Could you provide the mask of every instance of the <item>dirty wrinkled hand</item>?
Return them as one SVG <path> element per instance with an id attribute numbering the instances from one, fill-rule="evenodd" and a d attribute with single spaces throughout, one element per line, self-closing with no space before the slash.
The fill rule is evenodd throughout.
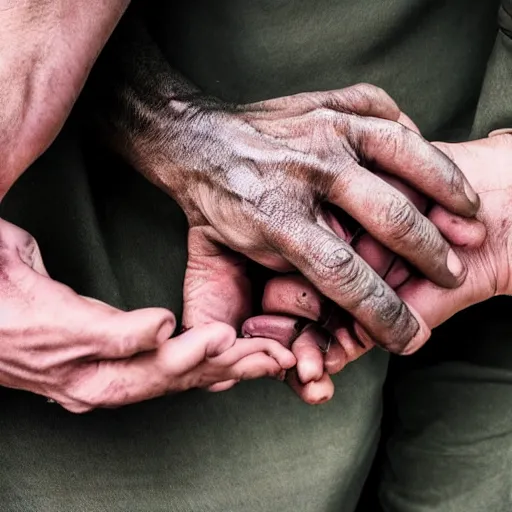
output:
<path id="1" fill-rule="evenodd" d="M 175 338 L 169 339 L 175 327 L 175 318 L 169 310 L 153 308 L 124 312 L 101 302 L 78 295 L 69 288 L 51 279 L 46 273 L 37 244 L 29 234 L 0 218 L 0 385 L 32 392 L 48 397 L 72 412 L 85 412 L 98 407 L 115 407 L 193 388 L 225 389 L 238 380 L 276 375 L 295 364 L 294 356 L 276 341 L 265 339 L 237 339 L 233 328 L 225 324 L 215 323 L 192 329 Z"/>
<path id="2" fill-rule="evenodd" d="M 425 278 L 412 277 L 401 262 L 393 261 L 393 270 L 386 275 L 400 297 L 413 307 L 432 330 L 463 309 L 498 295 L 512 295 L 512 283 L 510 274 L 512 239 L 512 173 L 512 135 L 501 135 L 472 142 L 455 144 L 437 143 L 438 147 L 457 163 L 480 196 L 482 204 L 478 217 L 482 224 L 455 219 L 436 206 L 429 216 L 457 246 L 455 250 L 468 270 L 464 284 L 456 290 L 443 289 Z M 300 370 L 290 377 L 291 384 L 301 397 L 314 404 L 331 398 L 334 388 L 327 375 L 340 370 L 348 363 L 358 358 L 374 346 L 374 342 L 362 333 L 355 333 L 349 320 L 300 276 L 274 279 L 267 287 L 264 301 L 266 309 L 273 314 L 250 319 L 243 328 L 252 335 L 271 336 L 287 345 L 300 340 L 299 347 L 294 349 Z M 302 333 L 306 323 L 287 317 L 292 315 L 323 323 L 325 330 L 314 324 L 307 327 L 306 331 L 312 330 L 315 335 Z M 375 268 L 389 265 L 390 261 L 382 252 L 372 259 Z M 329 342 L 331 347 L 326 357 L 322 359 L 322 348 Z"/>
<path id="3" fill-rule="evenodd" d="M 307 93 L 245 106 L 230 107 L 214 101 L 202 100 L 200 94 L 169 101 L 169 113 L 163 108 L 156 116 L 159 122 L 146 132 L 147 140 L 140 144 L 133 162 L 151 179 L 175 198 L 187 214 L 191 227 L 191 241 L 200 240 L 199 245 L 211 244 L 206 255 L 198 254 L 187 270 L 185 310 L 185 325 L 197 325 L 214 317 L 239 326 L 250 306 L 231 308 L 226 291 L 212 290 L 212 298 L 205 297 L 203 284 L 215 273 L 215 265 L 230 266 L 233 277 L 227 289 L 241 290 L 248 286 L 243 274 L 243 262 L 235 253 L 240 253 L 265 266 L 278 271 L 296 269 L 336 304 L 350 313 L 381 345 L 394 352 L 403 352 L 423 342 L 429 331 L 375 271 L 327 224 L 324 204 L 335 205 L 353 218 L 377 240 L 402 257 L 439 285 L 452 288 L 463 283 L 465 270 L 437 228 L 400 192 L 371 171 L 377 169 L 400 178 L 458 216 L 473 217 L 478 209 L 478 198 L 456 166 L 438 150 L 396 121 L 401 114 L 395 103 L 381 90 L 365 84 L 342 90 L 319 93 Z M 235 252 L 225 255 L 224 246 Z M 204 303 L 218 304 L 211 308 Z"/>

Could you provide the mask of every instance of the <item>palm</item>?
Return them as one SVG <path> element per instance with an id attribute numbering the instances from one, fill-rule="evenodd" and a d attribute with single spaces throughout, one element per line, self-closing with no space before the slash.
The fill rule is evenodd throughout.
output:
<path id="1" fill-rule="evenodd" d="M 246 275 L 245 260 L 243 256 L 234 253 L 210 240 L 203 227 L 190 228 L 188 244 L 189 252 L 184 287 L 184 311 L 183 324 L 187 328 L 219 320 L 236 328 L 240 327 L 242 322 L 251 315 L 251 303 L 250 282 Z"/>
<path id="2" fill-rule="evenodd" d="M 469 270 L 464 285 L 455 290 L 446 290 L 439 288 L 425 280 L 413 280 L 400 288 L 400 295 L 417 309 L 430 327 L 434 328 L 462 309 L 497 295 L 510 293 L 510 250 L 512 239 L 512 203 L 510 199 L 512 190 L 512 136 L 500 136 L 494 138 L 459 144 L 437 144 L 445 152 L 457 163 L 480 196 L 482 204 L 479 216 L 487 228 L 487 237 L 483 245 L 477 249 L 461 249 L 457 251 Z"/>

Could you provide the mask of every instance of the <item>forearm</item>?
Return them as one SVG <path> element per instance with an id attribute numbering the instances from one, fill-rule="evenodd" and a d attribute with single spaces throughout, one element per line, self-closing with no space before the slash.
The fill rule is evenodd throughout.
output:
<path id="1" fill-rule="evenodd" d="M 180 162 L 190 162 L 196 146 L 205 144 L 210 136 L 208 124 L 201 116 L 202 111 L 225 110 L 228 106 L 219 100 L 206 96 L 193 84 L 171 67 L 141 20 L 127 15 L 113 35 L 93 72 L 88 93 L 88 108 L 93 107 L 96 126 L 100 126 L 103 139 L 151 181 L 173 195 L 181 188 L 178 182 L 183 172 Z M 168 157 L 169 152 L 175 156 L 171 161 Z M 165 157 L 165 166 L 161 164 Z"/>
<path id="2" fill-rule="evenodd" d="M 2 28 L 0 38 L 0 153 L 2 157 L 0 168 L 0 200 L 24 171 L 51 143 L 61 128 L 79 94 L 93 64 L 128 4 L 130 0 L 75 0 L 64 2 L 53 0 L 29 0 L 21 2 L 0 0 L 0 24 Z"/>

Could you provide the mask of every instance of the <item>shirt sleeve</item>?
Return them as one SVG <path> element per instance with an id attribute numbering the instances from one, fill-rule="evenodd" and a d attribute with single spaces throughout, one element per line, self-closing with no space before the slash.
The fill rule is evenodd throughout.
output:
<path id="1" fill-rule="evenodd" d="M 502 0 L 498 15 L 499 30 L 493 51 L 489 60 L 472 130 L 472 138 L 480 138 L 485 137 L 493 130 L 508 128 L 512 128 L 512 0 Z"/>

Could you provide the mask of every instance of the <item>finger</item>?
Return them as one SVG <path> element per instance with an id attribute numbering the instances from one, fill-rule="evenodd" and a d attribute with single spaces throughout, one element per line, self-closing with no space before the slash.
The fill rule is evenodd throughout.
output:
<path id="1" fill-rule="evenodd" d="M 292 351 L 297 361 L 297 373 L 299 380 L 303 383 L 320 380 L 324 372 L 324 353 L 327 348 L 329 341 L 324 334 L 317 329 L 312 325 L 305 330 L 299 336 L 292 344 Z"/>
<path id="2" fill-rule="evenodd" d="M 369 116 L 395 121 L 399 120 L 401 113 L 400 109 L 394 100 L 382 89 L 376 86 L 364 83 L 361 83 L 339 90 L 315 93 L 319 101 L 323 106 L 337 111 L 354 113 L 364 117 Z"/>
<path id="3" fill-rule="evenodd" d="M 465 267 L 435 226 L 422 214 L 406 196 L 377 176 L 366 171 L 355 164 L 350 170 L 347 169 L 343 176 L 344 182 L 348 178 L 352 186 L 336 185 L 332 188 L 328 198 L 354 218 L 376 239 L 395 253 L 405 258 L 435 283 L 450 288 L 458 286 L 463 282 L 466 272 Z"/>
<path id="4" fill-rule="evenodd" d="M 221 321 L 238 329 L 242 323 L 250 314 L 252 306 L 251 301 L 251 286 L 246 274 L 246 261 L 244 257 L 231 251 L 212 240 L 207 231 L 202 227 L 193 227 L 189 230 L 188 241 L 188 257 L 184 288 L 184 302 L 183 325 L 187 327 L 191 327 L 215 321 Z"/>
<path id="5" fill-rule="evenodd" d="M 284 256 L 323 294 L 331 299 L 339 306 L 347 311 L 360 322 L 375 340 L 379 344 L 391 352 L 406 353 L 409 348 L 425 341 L 431 335 L 420 317 L 416 318 L 407 307 L 373 270 L 369 265 L 356 255 L 352 247 L 334 235 L 312 222 L 305 220 L 292 226 L 285 225 L 283 234 L 280 240 L 279 246 Z"/>
<path id="6" fill-rule="evenodd" d="M 237 341 L 236 336 L 236 331 L 230 326 L 226 324 L 218 322 L 207 324 L 192 328 L 180 335 L 168 341 L 160 350 L 160 357 L 161 361 L 165 362 L 167 372 L 171 374 L 182 374 L 190 371 L 200 364 L 207 358 L 213 358 L 221 356 L 234 346 Z"/>
<path id="7" fill-rule="evenodd" d="M 258 337 L 274 339 L 280 343 L 286 348 L 290 348 L 293 342 L 301 332 L 306 323 L 300 319 L 277 315 L 260 315 L 252 318 L 245 321 L 242 327 L 242 333 L 244 337 Z"/>
<path id="8" fill-rule="evenodd" d="M 206 359 L 222 353 L 235 343 L 236 335 L 234 329 L 224 324 L 216 323 L 193 328 L 181 335 L 166 342 L 157 350 L 137 355 L 131 358 L 114 361 L 102 361 L 96 364 L 95 370 L 91 365 L 87 375 L 72 392 L 72 398 L 90 408 L 104 407 L 109 408 L 143 401 L 173 392 L 182 391 L 196 386 L 202 376 L 193 373 Z M 235 378 L 227 375 L 227 379 Z M 205 385 L 214 383 L 207 381 Z"/>
<path id="9" fill-rule="evenodd" d="M 487 232 L 485 225 L 476 219 L 467 219 L 459 217 L 449 212 L 441 206 L 436 205 L 431 211 L 428 216 L 448 241 L 457 246 L 468 248 L 478 248 L 484 243 Z"/>
<path id="10" fill-rule="evenodd" d="M 334 385 L 330 377 L 327 373 L 324 373 L 320 380 L 303 385 L 299 379 L 296 371 L 292 370 L 287 373 L 287 381 L 290 386 L 303 401 L 311 405 L 317 405 L 322 404 L 330 400 L 334 394 Z"/>
<path id="11" fill-rule="evenodd" d="M 476 297 L 469 293 L 467 289 L 448 290 L 437 287 L 432 283 L 425 279 L 419 278 L 413 278 L 400 287 L 398 291 L 415 309 L 421 315 L 428 326 L 432 329 L 442 324 L 458 312 L 475 303 L 481 300 L 480 296 Z M 495 291 L 489 290 L 488 297 Z M 474 289 L 479 289 L 475 285 Z"/>
<path id="12" fill-rule="evenodd" d="M 272 279 L 266 284 L 262 301 L 263 311 L 267 313 L 279 314 L 302 317 L 315 321 L 318 321 L 322 316 L 326 308 L 328 302 L 303 276 L 295 274 L 290 274 L 283 276 L 278 276 Z"/>
<path id="13" fill-rule="evenodd" d="M 372 349 L 376 345 L 369 339 L 364 339 L 360 340 L 355 338 L 351 333 L 347 327 L 342 327 L 336 330 L 336 334 L 337 344 L 333 344 L 326 355 L 324 363 L 326 371 L 331 375 L 339 372 L 348 364 L 356 360 Z"/>
<path id="14" fill-rule="evenodd" d="M 83 325 L 82 337 L 94 339 L 103 341 L 98 348 L 97 357 L 109 359 L 128 358 L 140 352 L 153 350 L 170 338 L 175 329 L 176 323 L 175 317 L 170 311 L 159 308 L 150 308 L 127 312 L 116 311 L 107 313 L 104 303 L 97 303 L 84 299 L 83 302 L 89 310 L 87 316 L 83 317 L 85 322 L 89 317 L 90 325 Z"/>
<path id="15" fill-rule="evenodd" d="M 399 124 L 377 119 L 367 119 L 354 119 L 353 129 L 349 133 L 352 145 L 358 149 L 360 155 L 367 162 L 375 163 L 379 168 L 399 177 L 440 204 L 453 213 L 467 217 L 472 217 L 477 213 L 480 204 L 478 196 L 461 171 L 444 153 L 426 141 L 419 135 Z"/>
<path id="16" fill-rule="evenodd" d="M 227 350 L 214 358 L 216 363 L 226 367 L 235 365 L 238 361 L 254 354 L 263 353 L 273 358 L 279 364 L 281 369 L 286 369 L 290 368 L 296 364 L 296 360 L 292 353 L 276 340 L 261 338 L 240 338 Z"/>
<path id="17" fill-rule="evenodd" d="M 206 391 L 213 392 L 213 393 L 226 391 L 230 389 L 236 385 L 239 381 L 234 379 L 226 381 L 225 381 L 214 384 L 208 387 Z"/>
<path id="18" fill-rule="evenodd" d="M 283 369 L 278 362 L 268 355 L 261 353 L 254 353 L 238 361 L 226 370 L 226 375 L 231 379 L 240 381 L 245 380 L 250 380 L 268 377 L 276 377 L 280 375 Z"/>
<path id="19" fill-rule="evenodd" d="M 336 338 L 336 342 L 331 344 L 328 351 L 325 355 L 324 360 L 324 368 L 327 373 L 331 375 L 335 374 L 341 371 L 350 361 L 345 350 L 343 346 L 343 338 Z M 351 342 L 354 340 L 350 340 Z"/>
<path id="20" fill-rule="evenodd" d="M 315 332 L 323 338 L 315 341 L 322 348 L 330 346 L 326 354 L 319 350 L 323 357 L 325 369 L 331 374 L 336 373 L 371 349 L 374 345 L 366 346 L 349 333 L 347 326 L 352 324 L 352 320 L 345 317 L 340 310 L 334 309 L 330 301 L 326 301 L 316 289 L 302 276 L 278 276 L 269 281 L 265 289 L 263 301 L 265 311 L 275 313 L 252 318 L 246 322 L 245 328 L 249 334 L 267 336 L 287 344 L 294 342 L 292 346 L 295 347 L 297 335 L 297 326 L 304 326 L 303 322 L 294 322 L 290 319 L 275 314 L 283 314 L 309 318 L 314 321 L 320 321 L 325 330 Z M 309 359 L 292 349 L 300 366 L 301 361 L 307 361 L 310 365 Z M 316 354 L 311 358 L 315 365 L 318 358 Z M 300 374 L 300 380 L 305 383 L 307 379 Z M 329 336 L 327 332 L 331 333 L 333 342 L 329 343 Z"/>
<path id="21" fill-rule="evenodd" d="M 401 353 L 403 355 L 410 355 L 414 353 L 422 347 L 428 339 L 430 335 L 430 329 L 426 321 L 414 307 L 407 303 L 410 311 L 414 314 L 416 318 L 419 318 L 425 330 L 429 331 L 429 336 L 422 339 L 416 339 L 415 342 L 409 345 L 406 350 Z M 354 322 L 354 334 L 359 342 L 366 347 L 372 347 L 377 344 L 372 335 L 363 327 L 358 322 Z"/>
<path id="22" fill-rule="evenodd" d="M 256 114 L 260 111 L 267 112 L 285 111 L 287 117 L 308 113 L 321 107 L 344 113 L 348 112 L 357 114 L 361 116 L 370 116 L 397 121 L 400 116 L 400 109 L 391 97 L 382 89 L 371 84 L 361 83 L 346 88 L 327 91 L 302 93 L 251 104 L 245 108 Z"/>
<path id="23" fill-rule="evenodd" d="M 303 383 L 320 379 L 324 371 L 324 352 L 328 345 L 329 339 L 313 325 L 307 325 L 301 320 L 275 315 L 263 315 L 247 320 L 244 325 L 244 332 L 254 336 L 262 336 L 272 338 L 287 347 L 292 347 L 292 351 L 297 361 L 297 366 L 300 379 Z"/>

